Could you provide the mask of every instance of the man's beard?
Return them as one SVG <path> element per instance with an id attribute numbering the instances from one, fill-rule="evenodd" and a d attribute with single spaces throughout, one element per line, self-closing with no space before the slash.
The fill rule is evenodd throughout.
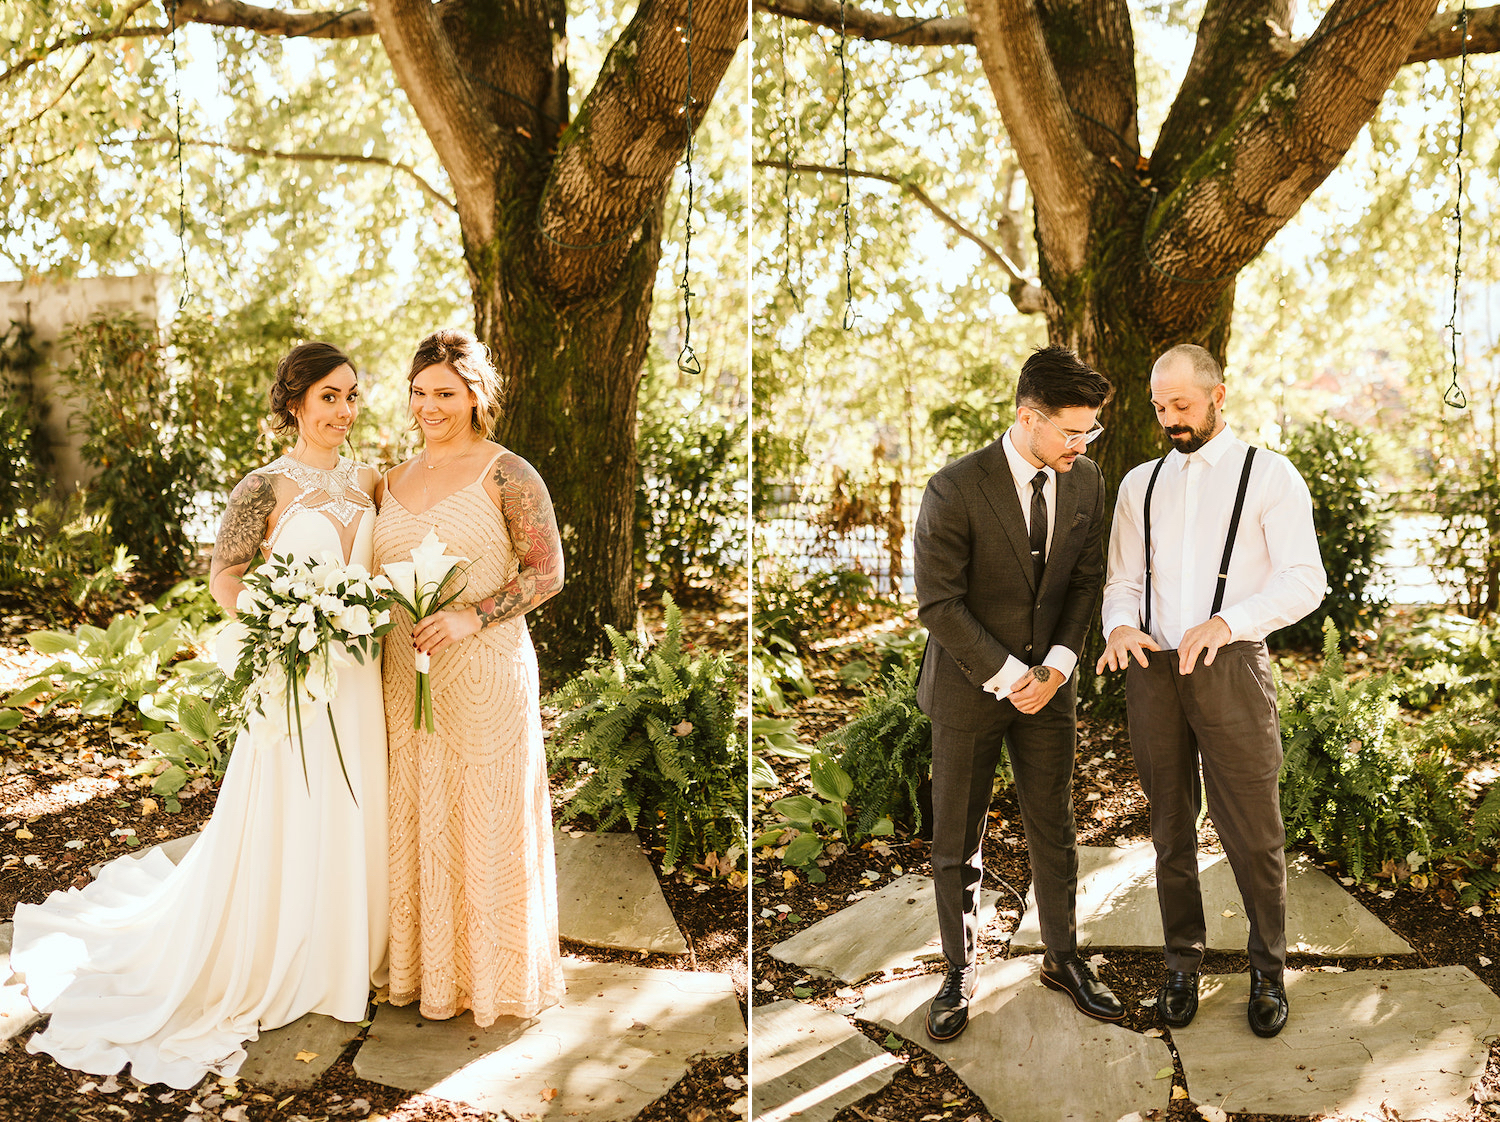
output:
<path id="1" fill-rule="evenodd" d="M 1165 430 L 1175 449 L 1185 454 L 1190 454 L 1200 449 L 1212 438 L 1217 422 L 1217 409 L 1211 400 L 1208 405 L 1208 411 L 1203 425 L 1195 429 L 1184 426 L 1178 426 Z"/>

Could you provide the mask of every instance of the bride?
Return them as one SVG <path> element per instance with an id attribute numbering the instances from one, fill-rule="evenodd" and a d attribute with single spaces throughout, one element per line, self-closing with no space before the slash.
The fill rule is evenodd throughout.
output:
<path id="1" fill-rule="evenodd" d="M 116 1073 L 128 1062 L 136 1079 L 189 1089 L 210 1072 L 232 1076 L 246 1058 L 243 1043 L 312 1011 L 354 1023 L 365 1019 L 370 983 L 384 984 L 388 925 L 386 752 L 379 660 L 348 662 L 331 706 L 351 787 L 341 771 L 326 721 L 304 724 L 307 778 L 298 744 L 285 738 L 265 746 L 244 732 L 232 754 L 212 818 L 178 867 L 156 850 L 112 862 L 85 889 L 54 893 L 42 904 L 16 908 L 12 966 L 28 985 L 30 1001 L 52 1019 L 27 1047 L 92 1075 Z M 292 451 L 246 477 L 232 492 L 216 541 L 210 577 L 212 594 L 231 616 L 252 560 L 278 553 L 312 561 L 329 552 L 370 569 L 378 473 L 338 454 L 357 412 L 357 376 L 348 358 L 330 344 L 305 343 L 292 350 L 279 364 L 270 404 L 278 432 L 297 432 Z"/>

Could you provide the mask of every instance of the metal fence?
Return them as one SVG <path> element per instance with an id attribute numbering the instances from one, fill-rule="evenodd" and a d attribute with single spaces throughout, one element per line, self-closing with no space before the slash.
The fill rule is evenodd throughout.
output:
<path id="1" fill-rule="evenodd" d="M 881 593 L 909 600 L 914 598 L 911 534 L 920 505 L 924 480 L 915 485 L 905 480 L 861 487 L 784 483 L 762 485 L 763 498 L 755 516 L 756 557 L 778 557 L 805 574 L 847 568 L 870 576 Z M 1448 596 L 1422 558 L 1422 544 L 1433 537 L 1441 519 L 1424 509 L 1424 495 L 1392 494 L 1388 545 L 1377 558 L 1382 591 L 1393 604 L 1418 605 L 1446 603 Z"/>

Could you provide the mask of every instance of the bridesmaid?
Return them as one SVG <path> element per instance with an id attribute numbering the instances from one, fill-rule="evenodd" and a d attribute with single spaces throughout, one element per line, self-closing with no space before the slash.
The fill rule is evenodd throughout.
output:
<path id="1" fill-rule="evenodd" d="M 422 1017 L 444 1020 L 470 1009 L 481 1028 L 504 1016 L 529 1017 L 560 1000 L 564 987 L 560 961 L 550 802 L 539 713 L 537 663 L 523 614 L 561 589 L 564 560 L 547 488 L 528 462 L 486 438 L 498 414 L 498 376 L 482 343 L 467 333 L 444 329 L 420 343 L 409 372 L 411 419 L 423 438 L 422 452 L 390 471 L 375 531 L 375 565 L 404 561 L 432 529 L 450 553 L 471 559 L 463 592 L 447 609 L 411 625 L 405 620 L 386 635 L 383 675 L 390 753 L 390 1001 L 399 1006 L 419 1000 Z M 435 733 L 412 730 L 416 649 L 430 654 Z"/>

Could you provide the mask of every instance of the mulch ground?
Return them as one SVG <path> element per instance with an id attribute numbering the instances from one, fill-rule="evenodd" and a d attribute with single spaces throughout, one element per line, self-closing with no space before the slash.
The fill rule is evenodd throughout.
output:
<path id="1" fill-rule="evenodd" d="M 141 732 L 60 710 L 0 736 L 0 921 L 11 919 L 17 902 L 39 903 L 51 892 L 88 882 L 88 867 L 127 852 L 200 830 L 212 812 L 217 789 L 202 781 L 181 794 L 181 811 L 171 815 L 150 795 L 148 779 L 127 774 L 149 751 Z M 352 1060 L 364 1038 L 363 1032 L 311 1089 L 294 1093 L 211 1078 L 191 1092 L 82 1075 L 24 1049 L 30 1033 L 0 1044 L 0 1119 L 4 1122 L 183 1122 L 184 1118 L 210 1122 L 327 1122 L 334 1119 L 386 1119 L 390 1122 L 495 1121 L 505 1116 L 361 1080 L 353 1073 Z M 690 880 L 675 874 L 662 878 L 663 893 L 692 950 L 685 957 L 614 952 L 563 941 L 563 954 L 596 961 L 628 962 L 643 967 L 720 972 L 732 977 L 743 1011 L 748 1003 L 747 920 L 744 888 L 700 876 Z M 747 1080 L 747 1054 L 699 1059 L 672 1090 L 637 1115 L 637 1122 L 732 1122 L 742 1112 Z M 0 697 L 50 661 L 34 654 L 24 643 L 24 632 L 46 626 L 67 626 L 30 615 L 24 604 L 0 601 Z M 696 604 L 684 613 L 685 638 L 703 650 L 743 650 L 745 609 L 742 588 L 719 603 Z M 642 605 L 648 629 L 660 630 L 660 605 Z M 660 873 L 662 852 L 647 850 Z"/>
<path id="2" fill-rule="evenodd" d="M 929 847 L 921 838 L 899 833 L 849 850 L 835 842 L 818 862 L 827 880 L 814 884 L 757 851 L 752 882 L 752 995 L 755 1006 L 795 997 L 830 1009 L 846 1007 L 849 995 L 842 982 L 817 977 L 769 957 L 772 946 L 849 904 L 851 895 L 877 890 L 904 872 L 931 876 Z M 1418 893 L 1408 886 L 1377 882 L 1346 887 L 1357 900 L 1413 946 L 1414 955 L 1381 960 L 1290 955 L 1287 965 L 1396 969 L 1463 964 L 1500 994 L 1500 914 L 1472 915 L 1446 887 Z M 1080 845 L 1101 846 L 1149 840 L 1149 811 L 1136 779 L 1124 722 L 1099 720 L 1081 717 L 1073 801 Z M 888 1087 L 839 1112 L 834 1122 L 999 1122 L 945 1064 L 917 1043 L 892 1036 L 884 1028 L 853 1021 L 872 1041 L 908 1062 Z M 1000 891 L 997 919 L 980 935 L 979 962 L 1008 958 L 1009 938 L 1019 924 L 1030 883 L 1030 868 L 1013 787 L 1007 786 L 994 796 L 984 846 L 985 886 Z M 837 669 L 856 657 L 868 658 L 873 648 L 855 645 L 824 654 L 812 675 L 819 692 L 795 705 L 799 739 L 811 742 L 847 722 L 858 708 L 862 690 L 839 680 Z M 1142 1000 L 1155 997 L 1163 969 L 1160 953 L 1109 951 L 1100 973 L 1128 1010 L 1122 1026 L 1135 1030 L 1166 1029 Z M 776 817 L 763 809 L 774 799 L 810 791 L 805 764 L 772 756 L 768 759 L 784 785 L 758 794 L 754 834 L 768 829 Z M 1500 1046 L 1493 1046 L 1476 1101 L 1453 1122 L 1478 1122 L 1498 1117 L 1485 1103 L 1500 1099 Z M 1202 967 L 1205 973 L 1242 973 L 1248 981 L 1249 961 L 1243 954 L 1209 953 Z M 1343 1115 L 1283 1116 L 1232 1114 L 1240 1122 L 1345 1122 Z M 1154 1122 L 1202 1122 L 1196 1108 L 1178 1099 L 1168 1112 L 1145 1115 Z M 897 978 L 930 973 L 934 994 L 942 981 L 941 964 L 900 973 Z M 1174 1087 L 1187 1086 L 1174 1048 Z M 1209 821 L 1201 838 L 1205 848 L 1217 843 Z M 867 635 L 890 629 L 887 623 L 868 629 Z M 1324 865 L 1336 877 L 1335 864 Z"/>

